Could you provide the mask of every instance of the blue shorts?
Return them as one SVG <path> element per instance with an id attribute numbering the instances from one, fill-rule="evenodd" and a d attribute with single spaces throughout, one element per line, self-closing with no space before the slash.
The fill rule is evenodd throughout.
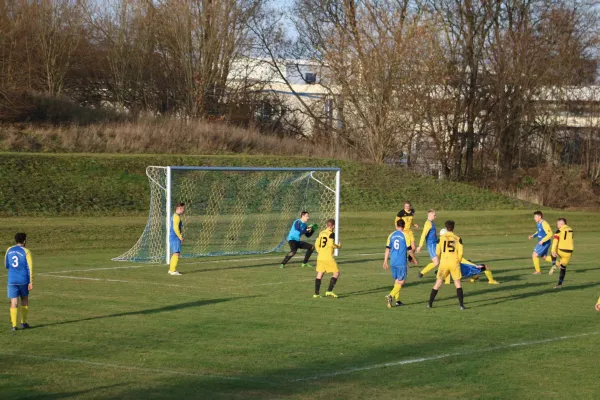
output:
<path id="1" fill-rule="evenodd" d="M 29 292 L 27 283 L 23 285 L 7 285 L 7 294 L 9 299 L 20 297 L 27 297 Z"/>
<path id="2" fill-rule="evenodd" d="M 481 269 L 475 267 L 475 266 L 468 264 L 464 264 L 462 263 L 460 264 L 461 274 L 463 278 L 475 276 L 480 274 L 481 273 Z"/>
<path id="3" fill-rule="evenodd" d="M 392 273 L 392 277 L 397 280 L 402 280 L 400 281 L 406 280 L 407 274 L 407 266 L 393 266 L 390 268 Z"/>
<path id="4" fill-rule="evenodd" d="M 427 247 L 431 259 L 437 257 L 436 250 L 437 245 L 438 244 L 434 243 L 429 244 L 428 242 Z"/>
<path id="5" fill-rule="evenodd" d="M 181 251 L 181 240 L 177 239 L 170 239 L 170 250 L 171 254 L 178 253 L 182 252 Z"/>
<path id="6" fill-rule="evenodd" d="M 541 245 L 538 244 L 534 249 L 534 250 L 538 255 L 539 257 L 543 257 L 547 256 L 550 249 L 551 244 L 551 240 L 548 240 L 547 242 Z"/>

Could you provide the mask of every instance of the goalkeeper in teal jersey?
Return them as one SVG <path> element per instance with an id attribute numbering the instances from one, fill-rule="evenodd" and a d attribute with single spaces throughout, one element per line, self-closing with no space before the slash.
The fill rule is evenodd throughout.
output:
<path id="1" fill-rule="evenodd" d="M 171 218 L 169 230 L 169 239 L 171 256 L 170 263 L 169 275 L 178 276 L 182 274 L 177 270 L 177 267 L 181 251 L 181 246 L 184 240 L 183 235 L 183 224 L 181 217 L 185 211 L 185 203 L 177 203 L 175 211 Z"/>
<path id="2" fill-rule="evenodd" d="M 307 263 L 315 249 L 314 245 L 300 240 L 302 235 L 310 237 L 318 227 L 317 225 L 306 226 L 310 217 L 308 211 L 301 211 L 300 218 L 294 221 L 290 229 L 287 239 L 290 247 L 290 251 L 284 258 L 279 268 L 284 268 L 288 262 L 296 253 L 298 249 L 306 249 L 306 251 L 302 267 L 306 267 L 313 268 Z"/>

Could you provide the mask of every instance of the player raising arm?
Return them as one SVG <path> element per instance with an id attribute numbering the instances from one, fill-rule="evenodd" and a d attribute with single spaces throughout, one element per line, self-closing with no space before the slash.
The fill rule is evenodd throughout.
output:
<path id="1" fill-rule="evenodd" d="M 388 262 L 389 258 L 390 260 L 392 276 L 394 279 L 394 286 L 391 292 L 386 297 L 387 308 L 392 308 L 392 300 L 396 300 L 396 306 L 401 306 L 405 305 L 400 300 L 400 291 L 405 282 L 407 275 L 407 239 L 404 233 L 405 221 L 399 218 L 396 222 L 397 230 L 388 236 L 384 258 L 383 267 L 386 270 L 390 269 Z"/>
<path id="2" fill-rule="evenodd" d="M 405 223 L 404 234 L 407 240 L 408 250 L 408 257 L 411 262 L 418 265 L 418 260 L 417 260 L 414 252 L 416 247 L 415 242 L 414 235 L 412 231 L 412 227 L 418 228 L 418 224 L 413 224 L 414 214 L 415 216 L 415 211 L 412 207 L 410 202 L 406 201 L 403 209 L 399 211 L 395 219 L 395 226 L 396 228 L 396 223 L 399 219 L 403 219 Z"/>
<path id="3" fill-rule="evenodd" d="M 26 242 L 26 233 L 16 233 L 15 240 L 16 245 L 8 249 L 5 255 L 5 265 L 8 271 L 7 290 L 10 301 L 10 317 L 13 331 L 17 330 L 18 305 L 19 297 L 21 300 L 21 325 L 22 329 L 30 328 L 27 322 L 28 312 L 28 297 L 29 293 L 33 288 L 33 266 L 31 254 L 29 250 L 25 248 Z"/>
<path id="4" fill-rule="evenodd" d="M 326 223 L 326 229 L 319 233 L 316 243 L 316 251 L 318 252 L 316 269 L 317 275 L 315 282 L 315 293 L 314 298 L 320 298 L 320 286 L 323 275 L 328 272 L 333 274 L 333 276 L 330 280 L 329 286 L 325 295 L 328 297 L 339 298 L 333 291 L 340 274 L 339 271 L 338 266 L 333 256 L 335 249 L 341 248 L 341 243 L 336 244 L 334 231 L 335 227 L 335 219 L 329 219 Z"/>
<path id="5" fill-rule="evenodd" d="M 537 237 L 538 242 L 532 254 L 532 258 L 535 270 L 532 274 L 537 275 L 541 274 L 539 258 L 540 256 L 550 263 L 552 260 L 548 253 L 549 253 L 552 236 L 552 232 L 550 226 L 543 218 L 543 213 L 540 211 L 534 211 L 534 219 L 537 225 L 537 230 L 534 234 L 529 236 L 530 239 Z"/>
<path id="6" fill-rule="evenodd" d="M 172 255 L 170 261 L 169 275 L 179 276 L 183 274 L 177 271 L 177 267 L 180 255 L 182 244 L 184 240 L 183 235 L 183 223 L 181 217 L 185 211 L 185 203 L 177 203 L 175 211 L 171 219 L 169 239 L 170 243 L 170 251 Z"/>
<path id="7" fill-rule="evenodd" d="M 432 262 L 427 265 L 419 274 L 419 280 L 426 274 L 433 269 L 439 265 L 439 260 L 436 253 L 436 248 L 438 240 L 437 232 L 435 226 L 434 221 L 436 217 L 436 211 L 431 208 L 428 212 L 428 219 L 424 225 L 423 230 L 417 251 L 417 253 L 420 253 L 422 248 L 425 243 L 427 244 L 427 249 L 431 258 Z"/>
<path id="8" fill-rule="evenodd" d="M 560 273 L 558 283 L 554 288 L 559 289 L 561 288 L 566 274 L 566 268 L 570 261 L 574 248 L 574 243 L 573 230 L 567 225 L 567 221 L 564 217 L 557 220 L 557 226 L 558 230 L 556 231 L 552 245 L 552 261 L 553 265 L 549 273 L 549 274 L 553 274 L 558 266 L 560 269 Z M 559 259 L 557 263 L 557 258 Z"/>
<path id="9" fill-rule="evenodd" d="M 299 219 L 295 220 L 290 229 L 288 236 L 288 243 L 290 247 L 290 251 L 284 258 L 279 268 L 284 268 L 287 263 L 296 253 L 298 249 L 306 249 L 306 251 L 302 267 L 311 267 L 308 262 L 315 248 L 312 244 L 300 241 L 302 234 L 309 238 L 313 233 L 314 226 L 306 226 L 310 216 L 307 211 L 302 211 Z"/>
<path id="10" fill-rule="evenodd" d="M 436 253 L 440 261 L 440 267 L 437 274 L 437 280 L 431 292 L 427 308 L 432 308 L 436 296 L 445 279 L 451 275 L 455 285 L 461 311 L 465 309 L 463 302 L 463 290 L 461 284 L 461 275 L 460 262 L 463 257 L 463 247 L 461 238 L 453 233 L 455 222 L 450 220 L 445 222 L 445 226 L 447 230 L 445 234 L 440 236 L 440 239 L 436 249 Z"/>

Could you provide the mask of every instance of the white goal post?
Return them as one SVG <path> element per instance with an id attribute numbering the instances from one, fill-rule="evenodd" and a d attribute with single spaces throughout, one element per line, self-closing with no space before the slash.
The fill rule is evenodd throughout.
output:
<path id="1" fill-rule="evenodd" d="M 169 237 L 171 221 L 175 204 L 180 202 L 185 203 L 185 211 L 182 216 L 184 241 L 181 251 L 181 258 L 233 255 L 262 254 L 277 251 L 287 242 L 287 235 L 293 221 L 299 217 L 300 211 L 305 210 L 311 214 L 309 224 L 316 223 L 323 230 L 327 219 L 334 218 L 336 240 L 339 244 L 340 188 L 340 168 L 207 167 L 199 166 L 149 166 L 146 170 L 150 187 L 150 210 L 147 224 L 137 243 L 127 252 L 112 260 L 142 262 L 169 263 L 171 253 Z"/>

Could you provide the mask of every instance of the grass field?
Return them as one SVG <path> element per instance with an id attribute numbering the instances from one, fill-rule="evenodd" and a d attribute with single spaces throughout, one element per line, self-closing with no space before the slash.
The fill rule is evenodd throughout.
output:
<path id="1" fill-rule="evenodd" d="M 596 260 L 600 214 L 565 212 L 575 232 L 576 250 L 562 291 L 553 290 L 558 275 L 533 276 L 530 256 L 534 243 L 526 239 L 535 229 L 530 211 L 460 212 L 438 212 L 438 225 L 450 217 L 457 221 L 456 232 L 464 238 L 466 257 L 489 264 L 501 285 L 488 285 L 484 276 L 478 283 L 465 283 L 466 311 L 459 311 L 453 286 L 443 286 L 433 310 L 424 308 L 433 282 L 433 274 L 418 282 L 418 267 L 410 268 L 409 282 L 401 294 L 406 307 L 386 309 L 384 297 L 393 285 L 390 273 L 382 269 L 384 242 L 391 229 L 394 213 L 342 213 L 340 268 L 342 273 L 336 289 L 340 299 L 313 299 L 314 271 L 300 268 L 298 255 L 284 271 L 278 268 L 283 253 L 252 257 L 185 260 L 180 264 L 181 277 L 168 277 L 165 266 L 109 262 L 135 243 L 144 226 L 145 218 L 0 218 L 1 241 L 8 246 L 15 231 L 27 231 L 34 259 L 36 276 L 29 317 L 33 329 L 11 333 L 6 309 L 4 327 L 0 333 L 0 397 L 8 399 L 27 398 L 132 398 L 236 398 L 358 399 L 371 398 L 599 398 L 600 390 L 598 375 L 600 316 L 593 308 L 600 292 L 600 267 Z M 559 212 L 548 212 L 547 219 L 553 224 Z M 421 267 L 428 261 L 425 253 L 420 254 Z M 425 218 L 421 211 L 416 220 L 421 225 Z"/>

